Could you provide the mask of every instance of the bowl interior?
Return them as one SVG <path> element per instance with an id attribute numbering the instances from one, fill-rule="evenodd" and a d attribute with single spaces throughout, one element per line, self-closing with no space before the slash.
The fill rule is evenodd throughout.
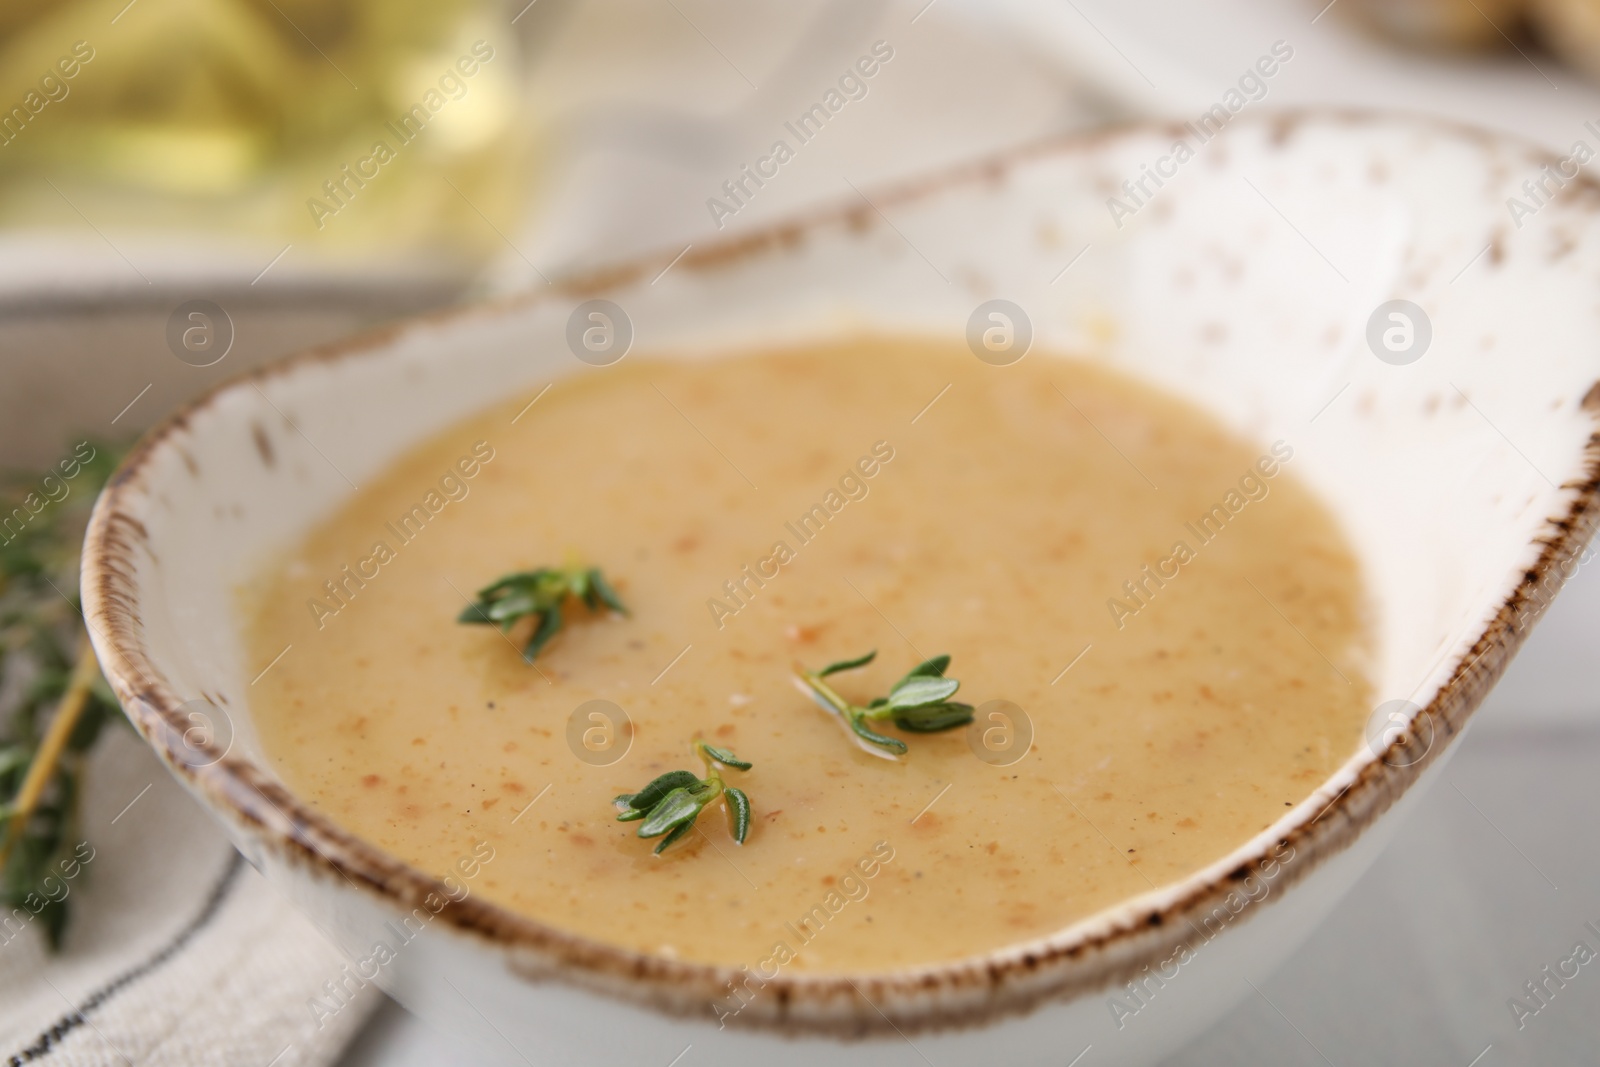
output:
<path id="1" fill-rule="evenodd" d="M 1013 300 L 1032 323 L 1034 360 L 1061 352 L 1107 363 L 1198 402 L 1248 438 L 1293 446 L 1292 469 L 1317 487 L 1342 520 L 1364 566 L 1378 642 L 1372 678 L 1378 698 L 1426 705 L 1482 635 L 1591 482 L 1600 307 L 1591 295 L 1600 269 L 1596 188 L 1576 182 L 1517 229 L 1504 204 L 1547 160 L 1516 144 L 1403 118 L 1281 117 L 1239 120 L 1204 144 L 1187 131 L 1145 128 L 1039 150 L 904 190 L 860 199 L 813 221 L 722 248 L 694 248 L 663 273 L 672 255 L 585 284 L 405 326 L 303 358 L 222 390 L 157 439 L 135 472 L 140 490 L 122 498 L 147 533 L 128 558 L 148 662 L 181 699 L 206 697 L 230 711 L 234 755 L 267 766 L 250 723 L 250 685 L 267 664 L 246 661 L 237 613 L 238 587 L 409 446 L 478 409 L 589 369 L 567 347 L 568 321 L 580 301 L 599 296 L 619 304 L 633 326 L 633 348 L 704 359 L 754 346 L 865 331 L 962 334 L 980 301 Z M 1368 341 L 1373 314 L 1390 299 L 1412 301 L 1431 340 L 1413 362 L 1384 361 Z M 1313 814 L 1376 757 L 1363 747 L 1321 791 L 1260 837 L 1265 842 Z M 1172 159 L 1179 138 L 1198 146 L 1182 163 Z M 1137 186 L 1149 168 L 1173 175 Z"/>

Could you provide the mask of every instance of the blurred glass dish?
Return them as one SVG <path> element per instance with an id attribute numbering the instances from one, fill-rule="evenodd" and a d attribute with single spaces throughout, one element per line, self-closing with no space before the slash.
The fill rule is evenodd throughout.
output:
<path id="1" fill-rule="evenodd" d="M 1593 81 L 1600 82 L 1600 0 L 1529 0 L 1529 13 L 1540 39 L 1554 52 Z"/>
<path id="2" fill-rule="evenodd" d="M 1503 30 L 1516 32 L 1526 0 L 1348 0 L 1343 6 L 1346 16 L 1384 37 L 1408 46 L 1435 49 L 1481 49 L 1502 47 L 1507 39 Z"/>
<path id="3" fill-rule="evenodd" d="M 1539 68 L 1528 53 L 1542 46 L 1592 82 L 1600 83 L 1600 0 L 1349 0 L 1340 6 L 1346 17 L 1381 37 L 1409 47 L 1435 51 L 1462 51 L 1515 50 Z"/>
<path id="4" fill-rule="evenodd" d="M 522 87 L 522 52 L 510 14 L 495 0 L 13 0 L 0 10 L 0 229 L 82 230 L 86 223 L 117 248 L 120 233 L 133 242 L 185 240 L 279 249 L 290 243 L 319 260 L 370 262 L 412 258 L 458 269 L 482 262 L 527 202 L 534 151 Z"/>

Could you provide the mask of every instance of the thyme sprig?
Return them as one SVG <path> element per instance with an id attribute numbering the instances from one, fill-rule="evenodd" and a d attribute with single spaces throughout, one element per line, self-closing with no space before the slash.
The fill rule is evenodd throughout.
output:
<path id="1" fill-rule="evenodd" d="M 76 593 L 79 558 L 88 507 L 116 464 L 115 450 L 100 443 L 83 443 L 61 478 L 16 480 L 6 477 L 0 496 L 0 538 L 0 902 L 8 915 L 22 908 L 39 920 L 52 948 L 59 948 L 69 916 L 68 896 L 50 900 L 44 889 L 49 877 L 70 864 L 81 841 L 80 812 L 84 758 L 107 722 L 120 718 L 115 699 L 101 676 L 87 643 Z"/>
<path id="2" fill-rule="evenodd" d="M 459 615 L 457 621 L 464 624 L 497 625 L 504 632 L 508 632 L 524 619 L 533 619 L 534 626 L 522 652 L 524 660 L 531 664 L 549 641 L 561 630 L 563 623 L 563 605 L 569 601 L 583 603 L 590 611 L 599 611 L 602 606 L 625 616 L 629 614 L 628 609 L 598 568 L 567 567 L 563 568 L 545 568 L 509 574 L 478 591 L 476 600 Z"/>
<path id="3" fill-rule="evenodd" d="M 744 791 L 724 783 L 718 764 L 747 771 L 752 763 L 741 760 L 731 752 L 701 740 L 694 744 L 707 770 L 706 778 L 698 778 L 689 770 L 670 771 L 653 780 L 637 793 L 614 797 L 618 821 L 643 821 L 636 834 L 641 838 L 663 837 L 653 851 L 658 855 L 689 832 L 701 812 L 720 797 L 724 798 L 730 826 L 730 833 L 736 843 L 742 845 L 748 836 L 751 819 L 751 805 Z"/>
<path id="4" fill-rule="evenodd" d="M 959 680 L 944 677 L 951 658 L 948 654 L 933 657 L 915 666 L 891 687 L 889 695 L 875 699 L 865 706 L 853 705 L 823 680 L 832 674 L 864 667 L 875 659 L 876 650 L 854 659 L 835 662 L 815 673 L 796 663 L 795 678 L 797 685 L 823 708 L 841 717 L 860 747 L 874 755 L 893 759 L 908 752 L 906 743 L 876 732 L 870 724 L 890 720 L 903 731 L 918 733 L 938 732 L 964 726 L 973 720 L 973 706 L 949 700 L 959 690 Z"/>

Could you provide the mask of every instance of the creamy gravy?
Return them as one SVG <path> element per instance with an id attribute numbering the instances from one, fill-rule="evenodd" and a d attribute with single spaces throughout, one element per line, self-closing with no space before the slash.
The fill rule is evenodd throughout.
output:
<path id="1" fill-rule="evenodd" d="M 1010 368 L 989 367 L 942 341 L 869 340 L 711 361 L 653 361 L 640 357 L 558 382 L 530 408 L 531 391 L 424 444 L 367 486 L 247 592 L 251 657 L 260 665 L 293 646 L 249 693 L 264 745 L 287 784 L 347 828 L 440 876 L 489 851 L 469 891 L 567 930 L 643 951 L 737 966 L 772 961 L 805 972 L 882 970 L 966 957 L 1043 935 L 1219 859 L 1302 800 L 1357 748 L 1370 701 L 1359 570 L 1332 517 L 1295 478 L 1291 444 L 1249 445 L 1189 405 L 1102 368 L 1036 353 Z M 790 682 L 794 660 L 815 668 L 877 648 L 877 663 L 833 679 L 844 696 L 864 704 L 923 657 L 948 652 L 965 701 L 1011 700 L 1032 723 L 1033 745 L 1011 765 L 977 759 L 966 731 L 904 736 L 912 750 L 898 764 L 867 754 Z M 495 629 L 456 624 L 465 597 L 507 572 L 572 560 L 601 566 L 632 610 L 631 619 L 576 611 L 533 667 Z M 609 803 L 667 769 L 701 769 L 690 748 L 697 735 L 732 749 L 755 769 L 726 775 L 755 805 L 749 842 L 735 846 L 720 805 L 701 815 L 699 832 L 657 859 Z M 610 766 L 576 758 L 567 738 L 573 710 L 593 699 L 611 700 L 632 718 L 631 748 Z"/>

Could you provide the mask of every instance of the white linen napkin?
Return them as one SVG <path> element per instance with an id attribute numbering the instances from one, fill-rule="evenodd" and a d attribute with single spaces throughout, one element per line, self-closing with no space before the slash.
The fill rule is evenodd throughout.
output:
<path id="1" fill-rule="evenodd" d="M 0 920 L 0 1063 L 49 1063 L 61 1067 L 161 1066 L 212 1063 L 258 1067 L 313 1067 L 333 1062 L 381 998 L 374 986 L 330 1000 L 323 984 L 339 978 L 345 961 L 331 945 L 236 853 L 223 834 L 129 728 L 110 724 L 90 757 L 85 777 L 82 864 L 62 882 L 72 909 L 62 951 L 52 956 L 42 930 L 23 908 Z"/>

